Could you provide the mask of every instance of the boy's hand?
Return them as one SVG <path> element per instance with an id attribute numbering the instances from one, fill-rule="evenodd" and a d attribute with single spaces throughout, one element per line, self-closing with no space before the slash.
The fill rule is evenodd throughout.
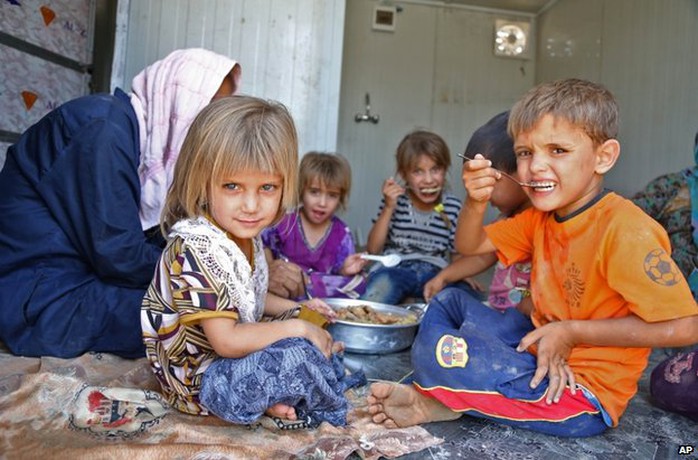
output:
<path id="1" fill-rule="evenodd" d="M 393 177 L 389 177 L 384 183 L 382 188 L 382 192 L 384 199 L 385 203 L 385 207 L 390 208 L 395 208 L 399 196 L 405 193 L 405 188 L 400 185 L 395 181 Z"/>
<path id="2" fill-rule="evenodd" d="M 576 383 L 574 374 L 567 361 L 575 344 L 571 339 L 571 335 L 564 321 L 558 321 L 549 323 L 528 333 L 519 343 L 517 351 L 522 352 L 532 345 L 537 343 L 537 369 L 530 383 L 530 388 L 536 388 L 547 374 L 549 380 L 549 384 L 546 394 L 546 404 L 559 402 L 566 386 L 569 385 L 572 394 L 576 394 Z"/>
<path id="3" fill-rule="evenodd" d="M 357 253 L 350 255 L 346 258 L 340 271 L 341 275 L 348 276 L 355 275 L 361 272 L 365 266 L 369 263 L 369 261 L 361 258 L 361 254 Z"/>
<path id="4" fill-rule="evenodd" d="M 437 275 L 426 283 L 423 289 L 423 296 L 427 302 L 430 302 L 433 297 L 444 288 L 447 283 L 445 279 Z"/>
<path id="5" fill-rule="evenodd" d="M 476 154 L 473 160 L 464 162 L 462 170 L 462 178 L 467 194 L 468 199 L 478 202 L 488 202 L 492 195 L 494 187 L 501 175 L 497 170 L 491 167 L 491 161 L 486 159 L 480 154 Z"/>

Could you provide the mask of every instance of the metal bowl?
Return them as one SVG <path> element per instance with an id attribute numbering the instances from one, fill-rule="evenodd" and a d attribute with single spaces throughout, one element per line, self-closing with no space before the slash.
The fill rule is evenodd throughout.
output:
<path id="1" fill-rule="evenodd" d="M 411 346 L 425 308 L 420 308 L 417 304 L 404 306 L 397 306 L 361 300 L 334 298 L 326 298 L 325 301 L 336 310 L 343 308 L 360 305 L 366 305 L 380 312 L 393 314 L 398 316 L 417 315 L 417 321 L 409 324 L 394 324 L 390 325 L 359 323 L 350 321 L 338 320 L 327 327 L 335 341 L 343 341 L 348 352 L 367 354 L 386 354 L 401 351 Z"/>

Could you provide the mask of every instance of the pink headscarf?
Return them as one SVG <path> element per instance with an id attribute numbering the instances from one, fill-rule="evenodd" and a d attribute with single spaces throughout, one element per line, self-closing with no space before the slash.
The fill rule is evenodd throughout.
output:
<path id="1" fill-rule="evenodd" d="M 131 101 L 137 117 L 140 130 L 141 161 L 138 171 L 141 187 L 140 217 L 142 228 L 146 229 L 158 224 L 168 188 L 172 181 L 174 166 L 187 131 L 197 114 L 210 102 L 226 76 L 230 73 L 238 86 L 239 72 L 231 73 L 237 62 L 229 58 L 204 49 L 185 49 L 175 51 L 144 69 L 133 79 Z"/>

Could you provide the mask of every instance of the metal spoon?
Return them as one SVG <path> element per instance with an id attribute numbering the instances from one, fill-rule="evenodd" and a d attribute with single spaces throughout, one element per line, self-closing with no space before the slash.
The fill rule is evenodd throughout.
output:
<path id="1" fill-rule="evenodd" d="M 360 257 L 366 260 L 372 260 L 377 261 L 381 263 L 386 267 L 390 268 L 398 265 L 401 261 L 401 257 L 397 254 L 379 255 L 361 254 Z"/>
<path id="2" fill-rule="evenodd" d="M 531 188 L 535 187 L 532 183 L 522 182 L 517 179 L 509 174 L 495 168 L 492 168 L 498 171 L 501 175 L 513 181 L 519 185 L 523 187 L 531 187 Z M 456 155 L 461 158 L 465 161 L 469 161 L 474 160 L 460 153 Z"/>

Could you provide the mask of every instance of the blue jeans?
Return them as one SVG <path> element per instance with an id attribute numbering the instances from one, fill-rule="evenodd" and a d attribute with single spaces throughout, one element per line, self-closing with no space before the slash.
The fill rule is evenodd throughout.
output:
<path id="1" fill-rule="evenodd" d="M 436 399 L 452 410 L 473 416 L 495 420 L 500 423 L 554 435 L 580 437 L 600 434 L 607 428 L 601 408 L 593 395 L 582 389 L 573 396 L 567 388 L 559 403 L 548 405 L 543 398 L 548 386 L 547 378 L 534 389 L 528 385 L 536 370 L 537 361 L 535 356 L 527 352 L 517 352 L 516 348 L 521 339 L 534 328 L 530 320 L 513 307 L 501 312 L 488 307 L 460 290 L 444 289 L 431 301 L 420 326 L 411 351 L 412 364 L 414 369 L 413 382 L 419 391 Z"/>
<path id="2" fill-rule="evenodd" d="M 383 267 L 369 274 L 365 292 L 360 298 L 364 300 L 393 305 L 399 304 L 409 297 L 422 298 L 425 284 L 437 275 L 441 269 L 431 263 L 415 260 L 401 262 L 397 267 L 388 268 Z M 474 297 L 480 299 L 482 295 L 463 282 L 451 283 L 448 287 L 456 287 L 464 290 Z"/>

